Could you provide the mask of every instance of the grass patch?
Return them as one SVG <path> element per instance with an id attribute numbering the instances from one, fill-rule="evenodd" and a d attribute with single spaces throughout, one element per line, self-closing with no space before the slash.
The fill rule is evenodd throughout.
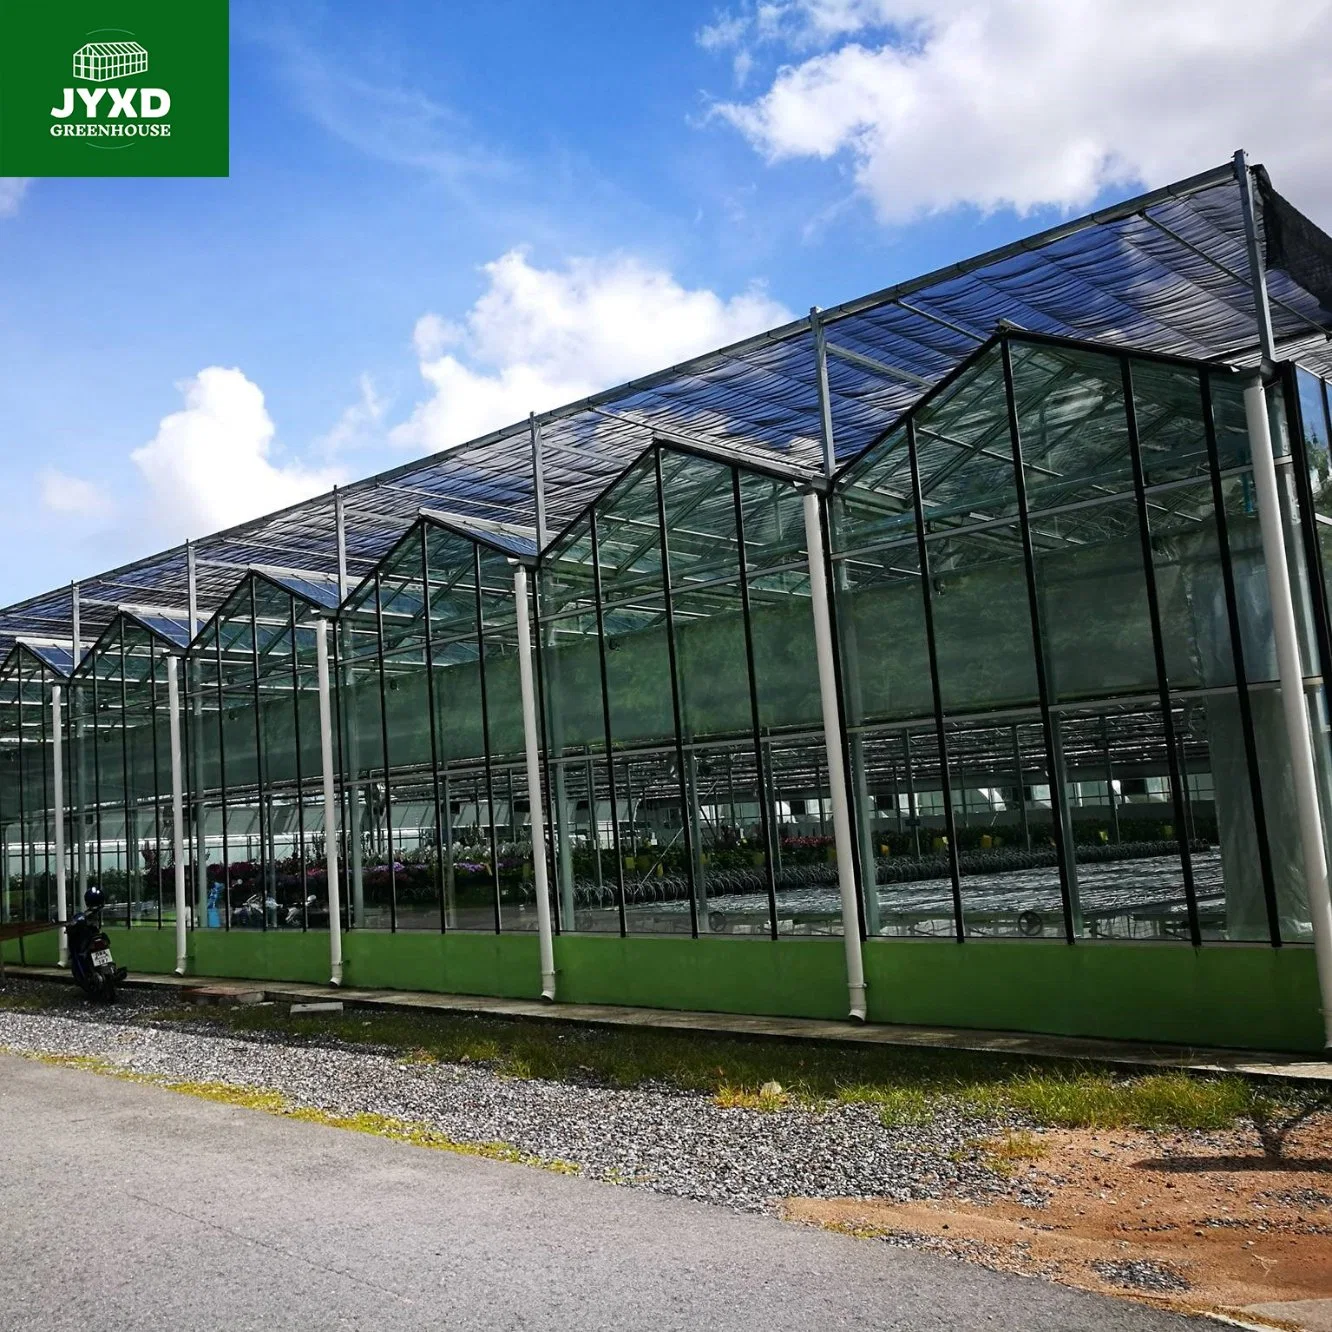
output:
<path id="1" fill-rule="evenodd" d="M 1154 1073 L 1125 1077 L 1106 1071 L 1072 1069 L 1065 1072 L 1048 1070 L 1026 1074 L 995 1085 L 970 1089 L 966 1098 L 982 1111 L 1015 1111 L 1038 1125 L 1069 1128 L 1180 1130 L 1223 1130 L 1272 1106 L 1274 1097 L 1246 1079 L 1235 1077 L 1202 1077 L 1181 1072 Z"/>
<path id="2" fill-rule="evenodd" d="M 887 1128 L 908 1128 L 920 1126 L 928 1122 L 933 1112 L 933 1101 L 921 1088 L 909 1086 L 883 1088 L 857 1088 L 858 1095 L 843 1098 L 844 1100 L 873 1102 L 878 1104 L 880 1122 Z"/>
<path id="3" fill-rule="evenodd" d="M 1011 1131 L 996 1139 L 982 1141 L 976 1144 L 981 1159 L 995 1172 L 1007 1178 L 1015 1174 L 1019 1166 L 1041 1159 L 1045 1153 L 1045 1145 L 1028 1130 Z"/>
<path id="4" fill-rule="evenodd" d="M 1220 1129 L 1301 1108 L 1317 1098 L 1317 1089 L 1278 1083 L 1260 1085 L 1238 1076 L 1208 1076 L 1177 1072 L 1132 1073 L 1101 1066 L 969 1052 L 760 1040 L 682 1031 L 587 1027 L 551 1022 L 523 1022 L 460 1014 L 354 1010 L 294 1017 L 275 1007 L 191 1010 L 187 1016 L 243 1033 L 272 1033 L 379 1046 L 413 1062 L 478 1063 L 508 1077 L 588 1081 L 621 1088 L 653 1083 L 710 1096 L 719 1106 L 763 1112 L 848 1102 L 875 1105 L 886 1127 L 909 1128 L 926 1123 L 943 1108 L 953 1107 L 1042 1127 Z"/>
<path id="5" fill-rule="evenodd" d="M 471 1141 L 454 1139 L 427 1125 L 371 1112 L 341 1113 L 295 1104 L 279 1092 L 219 1082 L 177 1082 L 147 1079 L 168 1090 L 216 1102 L 258 1110 L 299 1120 L 368 1134 L 414 1145 L 464 1155 L 536 1167 L 564 1174 L 579 1174 L 579 1167 L 567 1161 L 537 1157 L 503 1141 Z"/>
<path id="6" fill-rule="evenodd" d="M 1327 1093 L 1317 1086 L 1275 1082 L 1255 1083 L 1239 1076 L 1122 1070 L 1105 1066 L 973 1052 L 761 1039 L 664 1029 L 582 1026 L 572 1023 L 439 1012 L 360 1009 L 292 1016 L 284 1006 L 177 1007 L 126 1008 L 120 1016 L 130 1022 L 188 1021 L 196 1027 L 243 1036 L 377 1047 L 408 1063 L 478 1064 L 505 1077 L 549 1079 L 624 1088 L 653 1084 L 708 1096 L 721 1106 L 767 1113 L 841 1103 L 873 1105 L 886 1127 L 910 1130 L 942 1112 L 960 1110 L 1020 1126 L 1209 1131 L 1247 1123 L 1266 1124 L 1311 1111 Z M 77 1007 L 67 987 L 41 987 L 63 991 L 64 1006 Z"/>
<path id="7" fill-rule="evenodd" d="M 536 1156 L 503 1141 L 456 1140 L 428 1125 L 370 1112 L 344 1114 L 295 1103 L 276 1090 L 215 1081 L 180 1081 L 128 1071 L 98 1057 L 24 1051 L 0 1045 L 0 1051 L 54 1066 L 92 1072 L 214 1102 L 368 1134 L 418 1146 L 492 1160 L 529 1166 L 569 1175 L 581 1174 L 579 1166 L 567 1161 Z"/>
<path id="8" fill-rule="evenodd" d="M 104 1073 L 114 1072 L 113 1066 L 106 1060 L 96 1056 L 54 1053 L 31 1054 L 6 1047 L 1 1047 L 6 1053 L 19 1054 L 33 1058 L 43 1063 L 53 1066 L 91 1072 Z"/>
<path id="9" fill-rule="evenodd" d="M 771 1080 L 755 1091 L 747 1087 L 725 1084 L 719 1088 L 713 1100 L 721 1108 L 728 1109 L 737 1108 L 763 1113 L 773 1113 L 786 1107 L 790 1102 L 790 1098 L 779 1083 Z"/>

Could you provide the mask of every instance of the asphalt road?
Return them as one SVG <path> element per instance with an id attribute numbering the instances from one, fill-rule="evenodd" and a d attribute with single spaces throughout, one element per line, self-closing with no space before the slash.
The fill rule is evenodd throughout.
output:
<path id="1" fill-rule="evenodd" d="M 487 1329 L 557 1330 L 760 1329 L 992 1329 L 1178 1332 L 1201 1325 L 1144 1308 L 884 1245 L 635 1190 L 437 1151 L 194 1099 L 146 1086 L 0 1055 L 0 1327 L 7 1332 L 200 1332 Z"/>

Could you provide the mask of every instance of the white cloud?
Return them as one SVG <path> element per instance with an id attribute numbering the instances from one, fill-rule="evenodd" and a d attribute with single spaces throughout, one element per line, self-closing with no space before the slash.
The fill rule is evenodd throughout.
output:
<path id="1" fill-rule="evenodd" d="M 321 492 L 344 479 L 337 469 L 310 468 L 297 461 L 283 463 L 274 459 L 274 425 L 267 412 L 262 391 L 239 370 L 211 366 L 178 386 L 185 399 L 184 409 L 163 418 L 153 439 L 130 455 L 149 490 L 151 525 L 166 539 L 205 534 L 275 510 Z"/>
<path id="2" fill-rule="evenodd" d="M 0 218 L 14 216 L 18 211 L 19 207 L 31 184 L 31 178 L 15 177 L 0 177 Z"/>
<path id="3" fill-rule="evenodd" d="M 1308 210 L 1332 203 L 1332 170 L 1319 126 L 1332 114 L 1332 83 L 1320 54 L 1332 47 L 1332 0 L 1285 0 L 1278 22 L 1256 22 L 1253 6 L 1240 0 L 867 0 L 786 0 L 745 10 L 742 23 L 726 13 L 698 39 L 708 49 L 774 46 L 801 58 L 776 70 L 759 97 L 718 105 L 716 113 L 738 128 L 768 160 L 849 158 L 857 185 L 884 221 L 899 222 L 966 204 L 985 210 L 1086 207 L 1103 189 L 1141 183 L 1160 184 L 1215 164 L 1241 145 L 1272 168 L 1277 186 Z"/>
<path id="4" fill-rule="evenodd" d="M 464 332 L 460 326 L 433 313 L 426 313 L 417 320 L 413 332 L 413 344 L 419 359 L 432 360 L 441 355 L 445 348 L 455 345 L 463 339 Z"/>
<path id="5" fill-rule="evenodd" d="M 756 287 L 726 299 L 709 290 L 686 288 L 668 272 L 627 255 L 575 260 L 558 269 L 538 269 L 517 249 L 485 266 L 486 290 L 459 321 L 428 312 L 415 323 L 412 343 L 430 396 L 387 436 L 394 445 L 424 452 L 444 449 L 501 426 L 791 319 L 790 313 Z M 344 410 L 330 431 L 304 446 L 301 457 L 281 453 L 261 389 L 239 369 L 210 366 L 178 385 L 184 407 L 162 418 L 152 439 L 130 454 L 144 492 L 134 511 L 145 515 L 132 533 L 115 523 L 116 542 L 161 544 L 205 535 L 317 495 L 373 466 L 372 453 L 384 444 L 389 404 L 368 375 L 360 377 L 358 399 Z M 52 512 L 89 518 L 111 515 L 112 507 L 95 483 L 49 469 L 39 478 L 42 503 Z"/>
<path id="6" fill-rule="evenodd" d="M 428 173 L 465 196 L 481 181 L 506 181 L 515 169 L 498 147 L 487 142 L 479 128 L 438 97 L 407 82 L 372 51 L 361 48 L 342 60 L 282 19 L 268 24 L 252 15 L 246 21 L 249 35 L 277 52 L 289 89 L 301 109 L 328 134 L 371 159 Z"/>
<path id="7" fill-rule="evenodd" d="M 317 443 L 318 450 L 327 456 L 341 454 L 376 442 L 379 429 L 389 405 L 388 401 L 379 394 L 372 378 L 367 374 L 362 374 L 358 379 L 359 398 L 345 409 L 336 423 Z"/>
<path id="8" fill-rule="evenodd" d="M 703 26 L 695 36 L 699 46 L 708 51 L 717 51 L 740 45 L 750 35 L 751 21 L 747 15 L 722 12 L 715 18 L 714 22 Z"/>
<path id="9" fill-rule="evenodd" d="M 537 269 L 522 250 L 513 250 L 484 267 L 489 286 L 458 325 L 428 314 L 417 322 L 414 339 L 422 374 L 433 394 L 391 433 L 397 443 L 414 449 L 436 451 L 647 372 L 791 319 L 789 312 L 756 287 L 726 299 L 707 289 L 687 289 L 668 272 L 628 255 L 573 260 L 560 269 Z"/>
<path id="10" fill-rule="evenodd" d="M 82 478 L 71 476 L 56 469 L 45 469 L 38 478 L 41 501 L 45 508 L 55 514 L 85 518 L 101 518 L 109 514 L 114 507 L 106 494 L 94 484 Z"/>

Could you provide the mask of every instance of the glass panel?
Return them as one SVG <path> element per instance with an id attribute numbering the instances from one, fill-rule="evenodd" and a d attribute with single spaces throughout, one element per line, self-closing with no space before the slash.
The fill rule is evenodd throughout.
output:
<path id="1" fill-rule="evenodd" d="M 632 932 L 690 931 L 691 829 L 686 830 L 678 764 L 655 465 L 649 455 L 596 505 L 597 570 L 594 566 L 591 517 L 567 534 L 547 559 L 542 575 L 542 655 L 561 927 L 598 932 L 619 932 L 619 877 L 623 870 L 627 928 Z M 662 458 L 669 502 L 683 513 L 693 500 L 683 459 L 667 457 Z M 609 770 L 606 764 L 606 709 L 613 748 L 616 802 L 612 813 Z M 690 546 L 682 534 L 681 568 L 690 567 Z M 604 643 L 597 633 L 598 579 Z M 622 842 L 619 863 L 613 851 L 617 829 Z"/>
<path id="2" fill-rule="evenodd" d="M 778 935 L 841 933 L 842 921 L 818 678 L 818 671 L 803 514 L 803 498 L 788 482 L 741 474 L 741 500 L 744 516 L 759 717 L 767 748 L 770 820 L 773 828 Z"/>
<path id="3" fill-rule="evenodd" d="M 315 661 L 315 604 L 258 573 L 247 576 L 232 592 L 186 652 L 183 674 L 183 757 L 186 788 L 185 830 L 190 917 L 196 928 L 277 929 L 328 928 L 328 914 L 317 671 Z M 140 709 L 149 729 L 143 771 L 153 787 L 165 865 L 170 857 L 170 761 L 165 662 L 159 645 L 153 692 L 145 691 Z M 164 924 L 174 913 L 174 888 L 164 869 L 162 895 Z M 149 776 L 151 746 L 156 744 L 156 774 Z"/>
<path id="4" fill-rule="evenodd" d="M 1296 377 L 1304 445 L 1315 512 L 1324 516 L 1332 516 L 1332 463 L 1329 458 L 1328 421 L 1324 397 L 1325 387 L 1322 381 L 1303 369 L 1297 369 Z"/>
<path id="5" fill-rule="evenodd" d="M 1030 717 L 1004 725 L 951 726 L 948 737 L 954 822 L 957 835 L 965 932 L 979 936 L 1064 937 L 1064 920 L 1055 841 L 1055 812 L 1051 796 L 1043 729 L 1038 719 Z M 931 792 L 937 804 L 938 839 L 943 836 L 942 792 Z M 942 844 L 935 849 L 937 863 L 944 864 Z"/>
<path id="6" fill-rule="evenodd" d="M 1189 840 L 1201 929 L 1208 938 L 1264 939 L 1265 900 L 1246 747 L 1239 731 L 1234 662 L 1197 369 L 1131 357 L 1164 652 L 1171 689 L 1187 827 L 1176 829 L 1123 400 L 1122 357 L 1014 338 L 1010 344 L 1058 768 L 1050 774 L 1038 712 L 1026 584 L 1005 448 L 1009 443 L 997 351 L 986 355 L 915 417 L 965 916 L 969 932 L 1058 936 L 1064 927 L 1052 821 L 1062 800 L 1073 854 L 1075 925 L 1089 934 L 1154 938 L 1188 937 L 1180 832 Z M 864 863 L 874 862 L 877 882 L 868 913 L 872 932 L 950 932 L 946 877 L 933 903 L 894 886 L 946 871 L 941 784 L 933 735 L 927 727 L 910 733 L 912 796 L 905 794 L 906 735 L 886 729 L 895 718 L 929 713 L 923 639 L 902 587 L 915 579 L 905 438 L 900 429 L 848 470 L 834 504 L 833 539 L 852 752 L 851 777 Z M 1257 753 L 1279 913 L 1290 938 L 1302 937 L 1299 866 L 1286 863 L 1296 842 L 1283 786 L 1275 661 L 1242 395 L 1234 376 L 1213 376 L 1211 388 L 1246 673 L 1252 684 Z M 1323 407 L 1321 386 L 1301 384 L 1305 415 Z M 1293 568 L 1300 565 L 1293 506 L 1285 496 Z M 901 599 L 880 615 L 860 609 L 889 594 Z M 1303 608 L 1306 668 L 1312 639 L 1308 604 Z"/>
<path id="7" fill-rule="evenodd" d="M 498 897 L 501 925 L 504 930 L 535 930 L 536 924 L 530 863 L 530 831 L 521 836 L 514 804 L 525 794 L 523 717 L 517 653 L 518 642 L 512 564 L 498 552 L 482 548 L 479 556 L 490 771 L 492 884 Z"/>
<path id="8" fill-rule="evenodd" d="M 368 783 L 371 843 L 364 858 L 364 871 L 371 893 L 392 901 L 390 916 L 398 929 L 440 929 L 441 917 L 434 848 L 434 785 L 431 755 L 426 663 L 422 537 L 419 528 L 379 570 L 379 618 L 383 628 L 383 676 L 375 665 L 382 726 L 386 728 L 388 769 L 380 753 L 378 778 Z"/>
<path id="9" fill-rule="evenodd" d="M 937 742 L 933 724 L 926 728 L 880 733 L 866 739 L 865 753 L 874 807 L 872 822 L 877 888 L 866 909 L 870 934 L 883 935 L 953 937 L 954 929 L 952 886 L 945 844 Z"/>
<path id="10" fill-rule="evenodd" d="M 13 650 L 0 673 L 0 922 L 49 920 L 55 918 L 53 753 L 50 712 L 51 685 L 57 681 L 55 675 L 23 647 Z"/>

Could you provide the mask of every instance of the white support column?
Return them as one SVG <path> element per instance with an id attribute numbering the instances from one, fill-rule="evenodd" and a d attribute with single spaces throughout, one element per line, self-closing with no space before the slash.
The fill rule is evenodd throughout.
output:
<path id="1" fill-rule="evenodd" d="M 179 658 L 174 654 L 167 657 L 172 833 L 173 873 L 175 907 L 176 975 L 186 975 L 188 961 L 187 902 L 184 843 L 183 771 L 181 738 L 182 734 L 179 673 Z"/>
<path id="2" fill-rule="evenodd" d="M 88 886 L 87 879 L 88 862 L 86 816 L 87 803 L 86 782 L 86 766 L 83 743 L 85 728 L 85 705 L 81 697 L 75 694 L 73 674 L 80 662 L 82 654 L 80 589 L 76 582 L 71 584 L 72 660 L 70 691 L 70 707 L 74 709 L 73 742 L 70 755 L 73 766 L 74 790 L 74 818 L 73 827 L 75 842 L 76 886 L 80 905 Z"/>
<path id="3" fill-rule="evenodd" d="M 192 820 L 194 835 L 194 928 L 204 928 L 207 921 L 208 884 L 207 879 L 207 821 L 203 800 L 203 771 L 202 748 L 203 712 L 197 669 L 191 675 L 191 765 Z M 189 624 L 189 636 L 192 643 L 200 628 L 196 558 L 194 542 L 187 540 L 185 544 L 187 580 L 187 612 Z M 188 656 L 185 667 L 189 671 Z"/>
<path id="4" fill-rule="evenodd" d="M 867 1015 L 864 973 L 854 866 L 852 824 L 842 746 L 842 732 L 833 649 L 819 497 L 811 491 L 804 496 L 804 517 L 821 701 L 841 903 L 850 1017 L 863 1022 Z"/>
<path id="5" fill-rule="evenodd" d="M 542 806 L 542 792 L 539 733 L 532 659 L 530 611 L 526 568 L 520 564 L 515 567 L 514 581 L 521 694 L 537 911 L 542 997 L 550 1002 L 556 999 L 556 976 Z"/>
<path id="6" fill-rule="evenodd" d="M 868 934 L 877 935 L 879 928 L 879 905 L 877 891 L 877 869 L 873 831 L 873 807 L 867 782 L 863 738 L 857 734 L 851 741 L 852 776 L 854 784 L 854 801 L 850 808 L 856 827 L 856 837 L 864 887 L 864 905 Z M 836 451 L 828 373 L 826 336 L 820 310 L 815 306 L 810 309 L 810 324 L 814 340 L 816 380 L 825 476 L 831 478 L 836 469 Z M 846 655 L 849 690 L 848 704 L 854 724 L 862 720 L 860 710 L 859 667 L 854 644 Z M 846 589 L 847 567 L 844 561 L 836 571 L 839 591 Z"/>
<path id="7" fill-rule="evenodd" d="M 315 621 L 318 692 L 324 808 L 324 832 L 329 918 L 331 985 L 341 985 L 343 972 L 338 857 L 338 809 L 335 780 L 332 715 L 330 696 L 327 620 L 321 617 Z"/>
<path id="8" fill-rule="evenodd" d="M 1326 1046 L 1332 1049 L 1332 910 L 1312 744 L 1310 736 L 1297 629 L 1285 544 L 1266 395 L 1260 377 L 1243 390 L 1262 545 L 1272 612 L 1272 626 L 1285 728 L 1289 745 L 1307 897 L 1313 934 Z"/>
<path id="9" fill-rule="evenodd" d="M 64 926 L 68 919 L 67 880 L 65 851 L 64 763 L 62 717 L 62 685 L 53 685 L 51 695 L 51 731 L 53 739 L 53 779 L 54 851 L 56 870 L 56 904 L 59 940 L 59 967 L 68 967 L 68 941 Z"/>

